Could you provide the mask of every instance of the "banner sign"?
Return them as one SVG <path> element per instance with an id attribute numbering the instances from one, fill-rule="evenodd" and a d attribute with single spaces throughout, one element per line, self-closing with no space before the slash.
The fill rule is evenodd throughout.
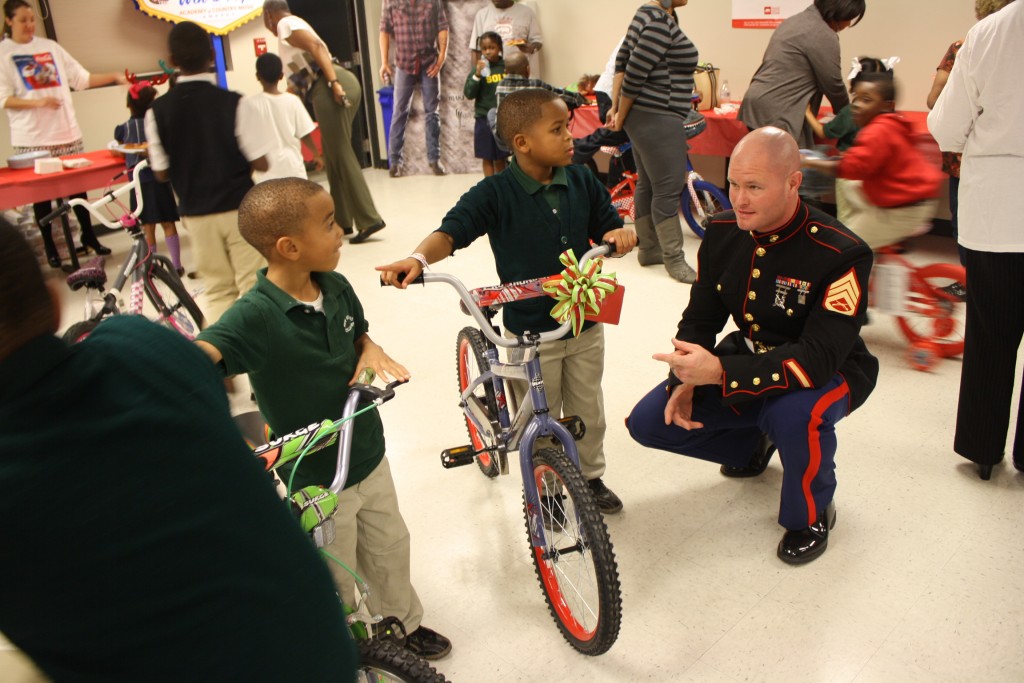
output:
<path id="1" fill-rule="evenodd" d="M 217 35 L 226 35 L 235 29 L 260 15 L 262 11 L 263 0 L 135 0 L 138 9 L 151 16 L 175 23 L 189 21 L 198 24 L 210 33 Z"/>
<path id="2" fill-rule="evenodd" d="M 732 28 L 774 29 L 784 20 L 808 8 L 809 0 L 732 0 L 733 13 Z"/>

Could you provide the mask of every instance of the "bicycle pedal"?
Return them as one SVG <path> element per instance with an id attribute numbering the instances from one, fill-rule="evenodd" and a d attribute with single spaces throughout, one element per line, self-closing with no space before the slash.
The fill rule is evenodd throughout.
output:
<path id="1" fill-rule="evenodd" d="M 586 426 L 582 419 L 578 416 L 566 416 L 558 420 L 558 422 L 565 426 L 574 440 L 579 441 L 583 439 L 586 433 Z"/>
<path id="2" fill-rule="evenodd" d="M 441 458 L 442 466 L 447 469 L 468 465 L 473 463 L 478 453 L 472 446 L 465 446 L 446 449 L 442 451 Z"/>

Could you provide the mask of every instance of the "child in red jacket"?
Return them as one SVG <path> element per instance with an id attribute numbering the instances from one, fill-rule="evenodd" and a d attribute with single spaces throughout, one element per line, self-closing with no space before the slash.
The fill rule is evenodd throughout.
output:
<path id="1" fill-rule="evenodd" d="M 837 177 L 863 181 L 861 185 L 845 184 L 836 189 L 844 193 L 846 205 L 837 218 L 874 249 L 899 242 L 908 237 L 925 231 L 935 214 L 943 178 L 941 171 L 926 160 L 916 148 L 909 123 L 895 112 L 896 87 L 890 74 L 883 73 L 865 74 L 855 87 L 851 107 L 854 119 L 860 130 L 852 147 L 839 160 L 803 158 L 803 166 Z"/>

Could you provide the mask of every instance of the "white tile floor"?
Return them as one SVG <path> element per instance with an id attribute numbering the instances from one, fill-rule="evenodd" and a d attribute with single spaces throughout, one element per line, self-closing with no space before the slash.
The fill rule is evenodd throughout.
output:
<path id="1" fill-rule="evenodd" d="M 388 228 L 364 245 L 344 247 L 339 268 L 353 282 L 371 322 L 370 335 L 413 372 L 413 379 L 383 411 L 390 457 L 413 540 L 414 581 L 427 611 L 425 623 L 451 637 L 454 652 L 436 667 L 454 681 L 814 681 L 1024 681 L 1024 583 L 1020 580 L 1024 553 L 1024 476 L 1004 464 L 987 483 L 951 449 L 960 363 L 949 359 L 927 374 L 910 369 L 903 357 L 907 347 L 890 317 L 877 313 L 862 334 L 882 365 L 878 388 L 863 408 L 839 426 L 837 522 L 827 553 L 811 565 L 790 568 L 774 556 L 782 530 L 775 524 L 781 475 L 777 459 L 762 478 L 727 481 L 712 464 L 643 449 L 630 440 L 621 422 L 634 404 L 665 372 L 649 355 L 667 348 L 689 291 L 658 267 L 640 268 L 632 256 L 611 263 L 628 289 L 621 325 L 607 329 L 607 367 L 604 386 L 609 426 L 607 483 L 625 500 L 625 511 L 607 518 L 623 585 L 623 624 L 617 644 L 601 658 L 580 656 L 562 640 L 547 610 L 529 559 L 517 476 L 488 481 L 473 466 L 446 472 L 439 464 L 440 450 L 468 442 L 456 401 L 455 336 L 471 320 L 460 313 L 454 291 L 439 285 L 402 292 L 378 287 L 372 267 L 408 255 L 477 176 L 388 178 L 384 171 L 368 171 L 367 178 Z M 471 287 L 497 283 L 487 243 L 482 241 L 434 269 L 455 273 Z M 955 260 L 952 240 L 926 237 L 914 240 L 913 261 Z M 123 235 L 105 238 L 119 256 L 129 245 Z M 81 309 L 69 293 L 64 310 L 72 317 Z M 687 254 L 694 263 L 699 240 L 687 237 Z"/>

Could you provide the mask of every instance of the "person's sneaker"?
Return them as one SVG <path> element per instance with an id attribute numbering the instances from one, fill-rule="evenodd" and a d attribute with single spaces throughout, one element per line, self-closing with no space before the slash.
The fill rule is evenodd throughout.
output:
<path id="1" fill-rule="evenodd" d="M 434 162 L 430 162 L 429 165 L 435 175 L 439 176 L 443 176 L 448 174 L 448 170 L 440 160 Z"/>
<path id="2" fill-rule="evenodd" d="M 549 531 L 558 531 L 564 528 L 566 519 L 564 504 L 565 495 L 560 493 L 553 495 L 541 495 L 542 518 L 545 528 Z"/>
<path id="3" fill-rule="evenodd" d="M 389 165 L 388 173 L 390 177 L 395 178 L 403 176 L 403 167 L 401 163 L 395 163 Z"/>
<path id="4" fill-rule="evenodd" d="M 596 478 L 588 481 L 588 484 L 601 512 L 605 514 L 612 514 L 620 512 L 623 507 L 622 500 L 603 483 L 602 478 Z"/>
<path id="5" fill-rule="evenodd" d="M 450 640 L 438 633 L 424 626 L 420 627 L 406 636 L 404 646 L 409 651 L 427 660 L 436 660 L 445 657 L 451 650 L 451 644 Z"/>

